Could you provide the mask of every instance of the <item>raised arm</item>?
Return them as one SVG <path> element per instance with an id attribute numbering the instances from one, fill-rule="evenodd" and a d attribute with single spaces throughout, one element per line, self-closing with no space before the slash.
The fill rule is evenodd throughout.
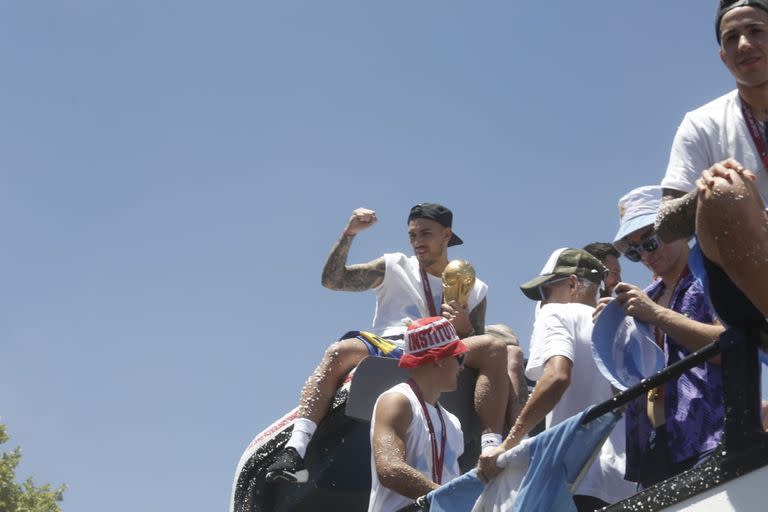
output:
<path id="1" fill-rule="evenodd" d="M 374 288 L 383 282 L 385 270 L 384 258 L 379 258 L 364 264 L 347 265 L 347 259 L 353 238 L 361 231 L 373 225 L 377 221 L 375 211 L 363 208 L 358 208 L 353 212 L 341 237 L 334 245 L 324 267 L 321 281 L 323 286 L 332 290 L 351 291 L 362 291 Z"/>
<path id="2" fill-rule="evenodd" d="M 387 393 L 380 398 L 377 406 L 372 441 L 372 445 L 377 475 L 382 485 L 404 496 L 415 499 L 426 494 L 439 486 L 407 463 L 406 454 L 406 441 L 407 431 L 412 419 L 412 415 L 410 403 L 406 397 L 399 393 Z"/>

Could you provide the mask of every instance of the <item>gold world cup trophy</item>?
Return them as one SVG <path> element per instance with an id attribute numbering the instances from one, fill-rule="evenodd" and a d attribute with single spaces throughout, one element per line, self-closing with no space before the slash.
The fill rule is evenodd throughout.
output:
<path id="1" fill-rule="evenodd" d="M 469 295 L 474 286 L 476 275 L 474 267 L 467 260 L 451 260 L 445 268 L 442 274 L 443 298 L 443 302 L 447 304 L 451 301 L 456 301 L 460 307 L 465 308 L 467 307 Z"/>

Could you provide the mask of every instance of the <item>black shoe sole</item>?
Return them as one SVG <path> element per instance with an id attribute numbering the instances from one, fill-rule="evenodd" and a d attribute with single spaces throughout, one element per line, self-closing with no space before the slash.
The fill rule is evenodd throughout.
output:
<path id="1" fill-rule="evenodd" d="M 268 483 L 282 482 L 295 483 L 306 483 L 308 480 L 308 471 L 306 469 L 295 472 L 297 473 L 290 473 L 280 470 L 276 470 L 268 472 L 265 477 L 265 481 Z"/>

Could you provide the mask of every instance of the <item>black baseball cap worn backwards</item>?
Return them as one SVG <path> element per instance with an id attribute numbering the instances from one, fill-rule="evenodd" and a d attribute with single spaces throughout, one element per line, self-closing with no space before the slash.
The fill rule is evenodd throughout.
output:
<path id="1" fill-rule="evenodd" d="M 720 27 L 723 16 L 729 11 L 738 7 L 751 7 L 760 8 L 768 12 L 768 0 L 720 0 L 716 18 L 716 35 L 718 44 L 721 43 Z"/>
<path id="2" fill-rule="evenodd" d="M 452 228 L 452 222 L 453 214 L 449 209 L 439 204 L 433 203 L 421 203 L 412 207 L 409 214 L 407 222 L 409 223 L 415 219 L 422 218 L 435 221 L 444 227 Z M 454 233 L 456 232 L 452 232 L 452 236 L 448 243 L 448 247 L 463 244 L 463 240 Z"/>
<path id="3" fill-rule="evenodd" d="M 541 287 L 555 280 L 573 275 L 585 278 L 597 284 L 601 282 L 607 270 L 599 260 L 584 250 L 569 248 L 562 248 L 553 252 L 538 276 L 520 286 L 521 290 L 528 298 L 538 301 L 542 300 Z"/>

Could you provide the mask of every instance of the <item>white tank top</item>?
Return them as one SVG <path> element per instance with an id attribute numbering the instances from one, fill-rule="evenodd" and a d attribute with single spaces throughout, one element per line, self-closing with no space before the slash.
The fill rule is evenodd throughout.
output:
<path id="1" fill-rule="evenodd" d="M 383 283 L 375 288 L 377 302 L 371 331 L 380 336 L 393 336 L 402 334 L 408 329 L 404 321 L 407 317 L 412 320 L 430 316 L 428 305 L 425 296 L 419 264 L 415 256 L 409 257 L 402 253 L 384 254 L 385 272 Z M 486 297 L 488 286 L 477 278 L 468 300 L 468 308 L 470 312 Z M 435 306 L 439 310 L 442 298 L 442 278 L 427 274 Z M 402 347 L 403 341 L 394 341 Z"/>
<path id="2" fill-rule="evenodd" d="M 381 396 L 388 393 L 401 393 L 407 397 L 411 405 L 412 419 L 406 434 L 406 463 L 432 480 L 432 444 L 430 440 L 428 427 L 419 401 L 408 383 L 401 383 L 384 392 Z M 458 457 L 463 454 L 464 446 L 463 434 L 458 418 L 440 406 L 446 427 L 446 444 L 442 480 L 444 484 L 460 475 Z M 377 478 L 373 449 L 371 457 L 372 486 L 368 512 L 393 512 L 411 503 L 413 500 L 382 486 Z M 435 407 L 426 402 L 426 404 L 438 440 L 442 436 L 441 423 Z M 375 404 L 371 426 L 371 437 L 374 430 L 376 411 L 380 397 Z"/>

